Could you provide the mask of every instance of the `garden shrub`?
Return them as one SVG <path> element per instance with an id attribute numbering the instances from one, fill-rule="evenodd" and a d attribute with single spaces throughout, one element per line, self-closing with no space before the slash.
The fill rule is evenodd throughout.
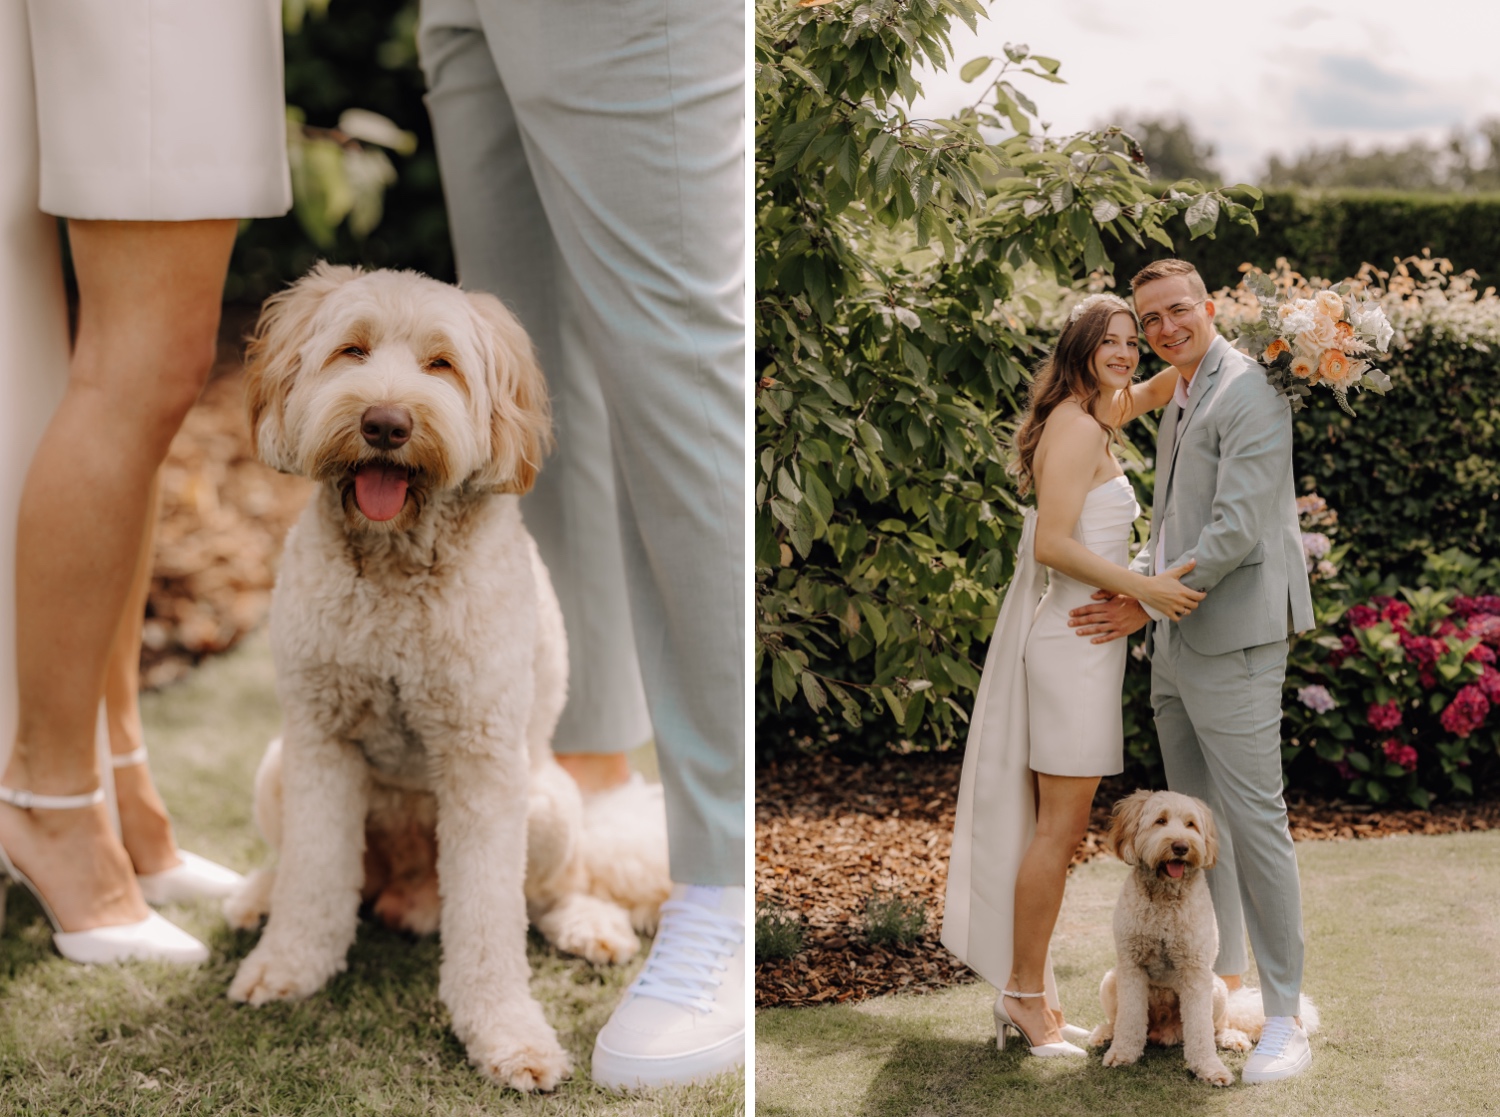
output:
<path id="1" fill-rule="evenodd" d="M 867 941 L 873 945 L 891 945 L 910 946 L 920 938 L 926 927 L 927 917 L 926 904 L 924 899 L 877 891 L 866 901 L 865 916 L 865 930 Z"/>
<path id="2" fill-rule="evenodd" d="M 756 909 L 754 935 L 756 962 L 790 958 L 802 950 L 802 932 L 801 923 L 796 913 L 774 904 L 758 903 Z"/>

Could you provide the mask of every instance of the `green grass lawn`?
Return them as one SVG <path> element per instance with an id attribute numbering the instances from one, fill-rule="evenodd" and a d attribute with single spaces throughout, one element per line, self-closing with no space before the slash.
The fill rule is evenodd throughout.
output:
<path id="1" fill-rule="evenodd" d="M 989 985 L 964 986 L 928 996 L 890 996 L 851 1006 L 761 1010 L 756 1017 L 756 1111 L 764 1115 L 931 1117 L 938 1115 L 1191 1115 L 1216 1113 L 1350 1117 L 1500 1113 L 1500 833 L 1299 845 L 1307 945 L 1305 990 L 1322 1010 L 1323 1030 L 1312 1039 L 1314 1063 L 1309 1072 L 1285 1083 L 1215 1089 L 1190 1076 L 1179 1049 L 1151 1048 L 1135 1067 L 1105 1070 L 1096 1051 L 1085 1061 L 1030 1058 L 1014 1039 L 1003 1054 L 995 1051 Z M 1053 951 L 1063 1003 L 1071 1022 L 1092 1026 L 1100 1020 L 1097 982 L 1113 961 L 1110 917 L 1125 867 L 1112 859 L 1080 866 L 1070 881 Z M 1225 1062 L 1237 1075 L 1246 1057 L 1225 1052 Z"/>
<path id="2" fill-rule="evenodd" d="M 50 945 L 50 930 L 30 896 L 12 888 L 8 923 L 0 940 L 0 1114 L 253 1114 L 258 1115 L 547 1113 L 726 1115 L 744 1112 L 744 1076 L 730 1074 L 709 1085 L 618 1097 L 591 1085 L 588 1074 L 593 1039 L 640 963 L 606 970 L 557 954 L 533 934 L 530 946 L 534 989 L 574 1061 L 574 1077 L 551 1095 L 527 1097 L 487 1084 L 468 1064 L 437 995 L 440 946 L 363 924 L 345 972 L 308 1001 L 254 1009 L 229 1003 L 225 989 L 256 935 L 229 931 L 212 902 L 169 908 L 166 914 L 208 943 L 214 956 L 199 970 L 140 964 L 121 967 L 80 967 L 59 959 Z M 263 748 L 280 727 L 270 659 L 263 633 L 231 655 L 207 664 L 181 683 L 144 698 L 143 709 L 154 774 L 172 812 L 182 846 L 245 871 L 263 862 L 266 853 L 251 820 L 253 774 Z"/>

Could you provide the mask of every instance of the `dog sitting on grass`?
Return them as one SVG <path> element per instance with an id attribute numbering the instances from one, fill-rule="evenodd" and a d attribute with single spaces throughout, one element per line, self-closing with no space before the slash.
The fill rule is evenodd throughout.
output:
<path id="1" fill-rule="evenodd" d="M 527 915 L 554 945 L 597 962 L 624 961 L 639 948 L 625 905 L 591 894 L 579 789 L 552 758 L 549 744 L 567 693 L 567 654 L 561 614 L 545 568 L 521 519 L 518 496 L 530 488 L 551 435 L 544 384 L 525 331 L 499 301 L 417 275 L 322 265 L 267 303 L 248 352 L 247 393 L 256 449 L 265 463 L 319 483 L 286 543 L 271 608 L 270 631 L 285 729 L 257 779 L 257 817 L 280 857 L 276 871 L 257 874 L 226 909 L 241 926 L 270 911 L 265 931 L 232 980 L 230 998 L 255 1005 L 309 996 L 345 967 L 363 893 L 387 920 L 425 931 L 441 919 L 440 995 L 471 1061 L 490 1079 L 520 1090 L 550 1089 L 570 1071 L 567 1056 L 528 987 Z M 421 867 L 436 858 L 437 911 Z M 662 830 L 665 822 L 647 816 L 636 826 Z"/>
<path id="2" fill-rule="evenodd" d="M 1089 1037 L 1090 1046 L 1110 1045 L 1102 1060 L 1107 1067 L 1131 1065 L 1140 1058 L 1148 1041 L 1166 1046 L 1182 1043 L 1187 1067 L 1201 1079 L 1221 1087 L 1235 1081 L 1216 1049 L 1249 1051 L 1259 1037 L 1265 1021 L 1259 989 L 1243 988 L 1231 992 L 1212 968 L 1218 953 L 1218 928 L 1204 871 L 1217 861 L 1218 837 L 1211 810 L 1200 800 L 1171 791 L 1134 792 L 1115 805 L 1105 846 L 1134 870 L 1124 882 L 1112 922 L 1118 962 L 1101 982 L 1100 997 L 1106 1020 Z M 1302 1003 L 1303 1022 L 1309 1034 L 1317 1028 L 1316 1009 L 1304 996 Z"/>

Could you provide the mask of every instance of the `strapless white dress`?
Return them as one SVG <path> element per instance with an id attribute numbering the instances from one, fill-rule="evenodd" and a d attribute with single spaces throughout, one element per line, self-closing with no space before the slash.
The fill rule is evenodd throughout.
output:
<path id="1" fill-rule="evenodd" d="M 1002 989 L 1011 970 L 1015 880 L 1021 859 L 1034 834 L 1036 809 L 1032 772 L 1077 776 L 1115 775 L 1123 769 L 1122 690 L 1127 645 L 1124 639 L 1096 645 L 1066 626 L 1068 610 L 1088 602 L 1095 588 L 1035 563 L 1035 513 L 1027 511 L 1013 578 L 992 635 L 970 725 L 959 792 L 942 931 L 943 944 L 990 983 Z M 1092 551 L 1122 566 L 1127 563 L 1131 528 L 1140 511 L 1128 479 L 1121 475 L 1088 492 L 1074 535 Z M 1059 1007 L 1049 961 L 1045 984 L 1049 1005 Z"/>
<path id="2" fill-rule="evenodd" d="M 1023 649 L 1029 715 L 1030 769 L 1038 773 L 1078 777 L 1116 775 L 1123 771 L 1122 691 L 1127 649 L 1125 639 L 1096 645 L 1067 626 L 1069 610 L 1089 604 L 1097 588 L 1049 568 L 1047 590 L 1038 605 Z M 1128 563 L 1131 528 L 1140 511 L 1128 479 L 1121 475 L 1089 491 L 1073 536 L 1098 555 L 1122 567 Z"/>

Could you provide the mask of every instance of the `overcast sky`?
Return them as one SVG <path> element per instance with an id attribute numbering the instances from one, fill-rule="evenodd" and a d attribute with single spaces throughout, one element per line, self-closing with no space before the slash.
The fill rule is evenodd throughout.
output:
<path id="1" fill-rule="evenodd" d="M 1018 82 L 1056 132 L 1077 131 L 1125 114 L 1182 114 L 1199 137 L 1211 141 L 1227 181 L 1251 181 L 1271 153 L 1291 154 L 1310 146 L 1346 140 L 1360 149 L 1400 144 L 1417 135 L 1440 139 L 1453 127 L 1500 114 L 1500 3 L 1491 0 L 1384 0 L 1238 5 L 1146 0 L 993 0 L 976 37 L 955 20 L 955 62 L 947 73 L 925 75 L 917 115 L 941 116 L 972 100 L 979 90 L 957 77 L 962 63 L 979 55 L 1001 56 L 1004 42 L 1026 43 L 1036 53 L 1060 59 L 1064 86 L 1023 78 Z"/>

